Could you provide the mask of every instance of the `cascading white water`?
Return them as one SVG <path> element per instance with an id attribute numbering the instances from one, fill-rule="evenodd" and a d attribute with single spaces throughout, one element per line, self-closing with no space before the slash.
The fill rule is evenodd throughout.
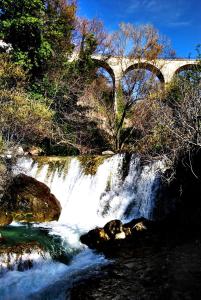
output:
<path id="1" fill-rule="evenodd" d="M 72 158 L 68 163 L 68 168 L 64 173 L 60 173 L 59 164 L 51 173 L 47 162 L 41 167 L 37 161 L 33 164 L 32 159 L 24 158 L 18 161 L 18 165 L 29 175 L 47 184 L 53 193 L 61 203 L 62 209 L 61 215 L 59 220 L 59 224 L 66 224 L 77 227 L 81 230 L 88 230 L 96 226 L 103 226 L 108 221 L 112 219 L 128 219 L 140 217 L 152 218 L 153 209 L 155 204 L 154 199 L 154 194 L 158 180 L 159 173 L 165 171 L 165 166 L 163 162 L 159 161 L 148 165 L 142 166 L 139 158 L 132 156 L 129 165 L 127 174 L 124 179 L 123 171 L 124 163 L 124 155 L 115 155 L 115 156 L 105 159 L 102 164 L 98 167 L 95 175 L 86 174 L 84 169 L 78 158 Z"/>
<path id="2" fill-rule="evenodd" d="M 21 270 L 28 268 L 35 265 L 40 264 L 44 261 L 50 259 L 50 254 L 47 252 L 42 251 L 42 249 L 29 249 L 29 251 L 25 251 L 19 254 L 20 253 L 12 253 L 6 252 L 8 253 L 2 253 L 0 256 L 0 274 L 2 274 L 9 271 L 10 270 L 14 271 Z"/>
<path id="3" fill-rule="evenodd" d="M 120 219 L 124 221 L 139 217 L 152 218 L 153 211 L 155 203 L 155 193 L 159 184 L 159 174 L 165 170 L 165 164 L 160 161 L 148 165 L 142 166 L 139 158 L 132 156 L 129 163 L 125 164 L 125 155 L 121 154 L 103 159 L 102 157 L 96 171 L 91 174 L 86 168 L 84 159 L 74 158 L 59 159 L 55 158 L 41 160 L 39 159 L 34 160 L 26 157 L 18 159 L 17 165 L 15 169 L 16 174 L 22 172 L 33 177 L 49 186 L 52 192 L 60 202 L 62 207 L 62 211 L 58 222 L 51 222 L 44 224 L 35 224 L 34 227 L 39 227 L 48 228 L 49 234 L 60 236 L 63 242 L 63 246 L 68 253 L 75 253 L 74 258 L 68 266 L 61 263 L 53 261 L 50 257 L 42 260 L 41 264 L 34 264 L 33 268 L 24 272 L 13 271 L 7 272 L 0 282 L 0 300 L 9 299 L 16 299 L 16 290 L 21 299 L 65 299 L 65 292 L 68 287 L 77 273 L 83 270 L 86 275 L 88 268 L 107 262 L 102 256 L 95 254 L 80 243 L 79 238 L 81 234 L 97 226 L 104 226 L 107 221 L 114 219 Z M 65 282 L 65 289 L 63 289 L 63 279 Z M 81 253 L 76 254 L 78 250 L 82 249 Z M 49 286 L 54 285 L 53 291 Z"/>

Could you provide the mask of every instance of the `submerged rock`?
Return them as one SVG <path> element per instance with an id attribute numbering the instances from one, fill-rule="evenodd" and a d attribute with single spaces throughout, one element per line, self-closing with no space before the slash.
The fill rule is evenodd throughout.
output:
<path id="1" fill-rule="evenodd" d="M 13 219 L 20 222 L 43 222 L 47 221 L 58 220 L 61 211 L 61 207 L 59 202 L 53 194 L 51 194 L 50 189 L 44 184 L 29 176 L 22 174 L 20 174 L 14 178 L 0 202 L 0 208 L 7 212 L 7 214 L 12 215 Z"/>

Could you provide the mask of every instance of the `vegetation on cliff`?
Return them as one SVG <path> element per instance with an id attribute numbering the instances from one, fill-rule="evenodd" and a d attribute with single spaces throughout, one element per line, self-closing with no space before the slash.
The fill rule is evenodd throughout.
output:
<path id="1" fill-rule="evenodd" d="M 143 25 L 121 24 L 118 30 L 112 34 L 106 32 L 101 21 L 76 18 L 76 1 L 48 0 L 31 0 L 16 1 L 16 5 L 12 6 L 12 1 L 1 0 L 0 24 L 0 38 L 10 45 L 10 53 L 2 53 L 9 49 L 1 49 L 0 82 L 1 86 L 0 99 L 1 112 L 0 121 L 1 128 L 0 137 L 0 147 L 3 148 L 3 144 L 15 143 L 24 144 L 38 144 L 43 148 L 45 153 L 66 155 L 71 154 L 100 153 L 104 150 L 109 149 L 115 151 L 137 152 L 148 157 L 165 156 L 173 160 L 183 152 L 188 151 L 194 147 L 200 147 L 200 56 L 198 52 L 198 62 L 197 66 L 186 71 L 182 70 L 165 90 L 153 70 L 143 69 L 141 62 L 155 61 L 162 57 L 173 58 L 175 54 L 168 43 L 152 25 Z M 114 91 L 114 79 L 111 72 L 107 66 L 107 59 L 112 55 L 116 55 L 121 66 L 125 56 L 138 59 L 138 68 L 134 69 L 130 68 L 118 84 L 118 89 Z M 94 53 L 104 55 L 102 63 L 92 58 Z M 71 59 L 72 54 L 77 56 L 76 60 Z"/>

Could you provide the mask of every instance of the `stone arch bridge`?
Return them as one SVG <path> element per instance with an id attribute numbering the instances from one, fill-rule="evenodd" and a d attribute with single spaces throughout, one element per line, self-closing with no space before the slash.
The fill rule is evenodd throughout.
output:
<path id="1" fill-rule="evenodd" d="M 93 59 L 97 61 L 98 65 L 106 69 L 113 79 L 114 87 L 118 85 L 119 82 L 127 72 L 133 69 L 145 69 L 150 71 L 157 76 L 161 83 L 166 84 L 170 82 L 173 78 L 175 74 L 179 73 L 181 71 L 191 69 L 195 67 L 198 61 L 194 59 L 158 59 L 151 61 L 126 58 L 112 57 L 108 59 L 104 59 L 104 57 L 100 55 L 93 55 Z"/>

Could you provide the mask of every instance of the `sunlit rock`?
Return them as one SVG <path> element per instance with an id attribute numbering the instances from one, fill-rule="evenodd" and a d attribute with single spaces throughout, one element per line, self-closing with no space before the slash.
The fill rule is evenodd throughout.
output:
<path id="1" fill-rule="evenodd" d="M 53 194 L 51 194 L 50 189 L 44 184 L 29 176 L 21 174 L 14 178 L 1 200 L 0 206 L 9 214 L 12 214 L 14 220 L 21 222 L 42 222 L 47 221 L 58 220 L 61 211 L 61 207 L 59 202 Z"/>
<path id="2" fill-rule="evenodd" d="M 103 155 L 114 155 L 115 153 L 114 152 L 110 150 L 105 150 L 107 151 L 103 151 L 102 154 Z"/>
<path id="3" fill-rule="evenodd" d="M 134 230 L 138 231 L 142 231 L 147 230 L 147 228 L 143 222 L 140 222 L 136 224 L 133 228 Z"/>
<path id="4" fill-rule="evenodd" d="M 12 222 L 13 218 L 11 214 L 11 213 L 3 211 L 0 211 L 0 226 L 4 226 L 8 225 Z M 1 236 L 0 238 L 1 240 Z"/>
<path id="5" fill-rule="evenodd" d="M 89 232 L 85 234 L 80 237 L 80 241 L 84 244 L 85 244 L 91 248 L 99 248 L 104 242 L 109 240 L 109 238 L 107 234 L 105 232 L 103 228 L 96 228 L 89 231 Z"/>
<path id="6" fill-rule="evenodd" d="M 125 239 L 126 237 L 126 235 L 124 231 L 120 233 L 118 233 L 115 235 L 115 239 Z"/>
<path id="7" fill-rule="evenodd" d="M 113 220 L 109 222 L 104 226 L 104 230 L 105 232 L 109 237 L 111 239 L 116 239 L 116 236 L 123 234 L 125 235 L 124 231 L 123 230 L 123 225 L 121 221 L 119 220 Z M 117 237 L 118 239 L 120 238 L 118 237 Z"/>

